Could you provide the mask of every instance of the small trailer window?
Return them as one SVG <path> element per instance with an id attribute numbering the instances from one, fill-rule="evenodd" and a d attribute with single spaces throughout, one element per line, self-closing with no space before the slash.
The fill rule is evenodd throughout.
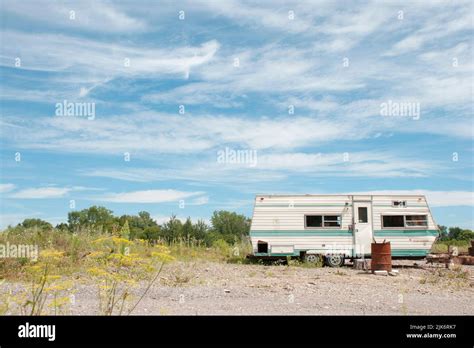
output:
<path id="1" fill-rule="evenodd" d="M 428 226 L 427 215 L 407 215 L 405 216 L 406 222 L 406 227 L 424 226 L 424 227 Z"/>
<path id="2" fill-rule="evenodd" d="M 323 217 L 323 221 L 324 227 L 340 227 L 341 225 L 341 216 L 339 215 L 333 215 L 331 216 L 325 216 Z"/>
<path id="3" fill-rule="evenodd" d="M 385 215 L 387 216 L 382 216 L 383 223 L 383 227 L 404 227 L 404 216 L 402 215 Z"/>
<path id="4" fill-rule="evenodd" d="M 392 201 L 392 206 L 395 207 L 406 207 L 407 203 L 406 205 L 406 201 Z"/>
<path id="5" fill-rule="evenodd" d="M 310 228 L 333 227 L 340 228 L 341 226 L 341 216 L 339 215 L 306 215 L 305 218 L 305 227 Z"/>
<path id="6" fill-rule="evenodd" d="M 367 223 L 368 221 L 368 211 L 367 207 L 358 207 L 358 222 L 361 223 Z"/>

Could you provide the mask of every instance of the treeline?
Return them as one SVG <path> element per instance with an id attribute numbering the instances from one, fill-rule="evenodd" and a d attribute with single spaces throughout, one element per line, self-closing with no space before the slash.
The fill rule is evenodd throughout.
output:
<path id="1" fill-rule="evenodd" d="M 438 227 L 440 231 L 440 236 L 439 240 L 442 241 L 468 241 L 472 239 L 474 239 L 474 233 L 472 230 L 468 229 L 464 229 L 457 227 L 451 227 L 449 228 L 445 226 L 438 226 Z"/>
<path id="2" fill-rule="evenodd" d="M 100 206 L 94 206 L 78 211 L 73 211 L 68 213 L 67 223 L 60 223 L 54 227 L 49 222 L 39 219 L 26 219 L 15 227 L 9 227 L 9 229 L 37 228 L 42 230 L 47 229 L 55 229 L 72 233 L 109 233 L 121 236 L 128 239 L 142 239 L 152 241 L 160 240 L 170 243 L 177 240 L 192 240 L 201 242 L 205 245 L 211 245 L 218 240 L 223 240 L 230 244 L 240 241 L 249 234 L 251 220 L 243 215 L 227 211 L 215 211 L 211 218 L 211 226 L 202 220 L 194 222 L 188 217 L 184 223 L 173 215 L 167 222 L 160 225 L 146 211 L 142 211 L 135 215 L 129 215 L 115 216 L 111 210 Z"/>

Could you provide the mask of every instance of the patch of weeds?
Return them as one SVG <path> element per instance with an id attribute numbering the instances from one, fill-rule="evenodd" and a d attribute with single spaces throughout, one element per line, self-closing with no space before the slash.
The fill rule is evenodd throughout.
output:
<path id="1" fill-rule="evenodd" d="M 338 270 L 333 274 L 341 276 L 345 276 L 349 275 L 347 273 L 340 270 Z"/>
<path id="2" fill-rule="evenodd" d="M 469 286 L 469 273 L 467 269 L 463 269 L 462 265 L 455 265 L 453 269 L 442 269 L 442 268 L 431 271 L 427 276 L 420 279 L 420 284 L 429 284 L 433 285 L 438 284 L 447 287 L 451 287 L 460 288 L 464 287 Z"/>

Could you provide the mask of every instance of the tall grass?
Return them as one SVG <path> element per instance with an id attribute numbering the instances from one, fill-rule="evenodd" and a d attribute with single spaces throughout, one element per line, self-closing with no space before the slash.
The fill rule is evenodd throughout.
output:
<path id="1" fill-rule="evenodd" d="M 90 255 L 100 251 L 105 246 L 95 241 L 100 240 L 106 240 L 114 237 L 114 235 L 88 230 L 81 230 L 75 233 L 55 229 L 43 230 L 36 228 L 28 229 L 12 229 L 0 233 L 0 244 L 31 245 L 37 246 L 39 251 L 50 250 L 61 252 L 62 256 L 58 262 L 54 263 L 54 269 L 50 271 L 63 275 L 70 275 L 84 272 L 86 267 L 90 265 Z M 168 248 L 170 256 L 176 260 L 187 261 L 200 259 L 209 261 L 241 263 L 245 261 L 246 257 L 251 251 L 251 245 L 248 239 L 244 239 L 231 245 L 220 239 L 214 242 L 212 246 L 206 246 L 202 241 L 191 238 L 180 237 L 169 241 L 159 240 L 152 243 L 144 240 L 136 240 L 130 241 L 129 250 L 138 256 L 147 259 L 151 258 L 151 250 L 156 245 L 162 245 Z M 28 280 L 27 267 L 35 263 L 25 258 L 0 258 L 0 279 L 15 280 Z M 113 245 L 107 245 L 108 251 L 115 252 Z"/>
<path id="2" fill-rule="evenodd" d="M 433 253 L 446 253 L 448 252 L 449 246 L 454 246 L 458 247 L 458 251 L 461 253 L 465 253 L 468 252 L 468 248 L 470 247 L 470 241 L 468 240 L 448 240 L 446 241 L 437 241 L 437 242 L 433 244 L 431 251 Z"/>

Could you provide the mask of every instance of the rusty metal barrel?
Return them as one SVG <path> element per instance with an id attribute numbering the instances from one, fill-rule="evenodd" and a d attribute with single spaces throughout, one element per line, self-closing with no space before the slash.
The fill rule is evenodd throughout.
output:
<path id="1" fill-rule="evenodd" d="M 372 272 L 379 270 L 383 270 L 389 272 L 392 270 L 391 246 L 389 241 L 382 243 L 371 243 L 371 268 Z"/>

